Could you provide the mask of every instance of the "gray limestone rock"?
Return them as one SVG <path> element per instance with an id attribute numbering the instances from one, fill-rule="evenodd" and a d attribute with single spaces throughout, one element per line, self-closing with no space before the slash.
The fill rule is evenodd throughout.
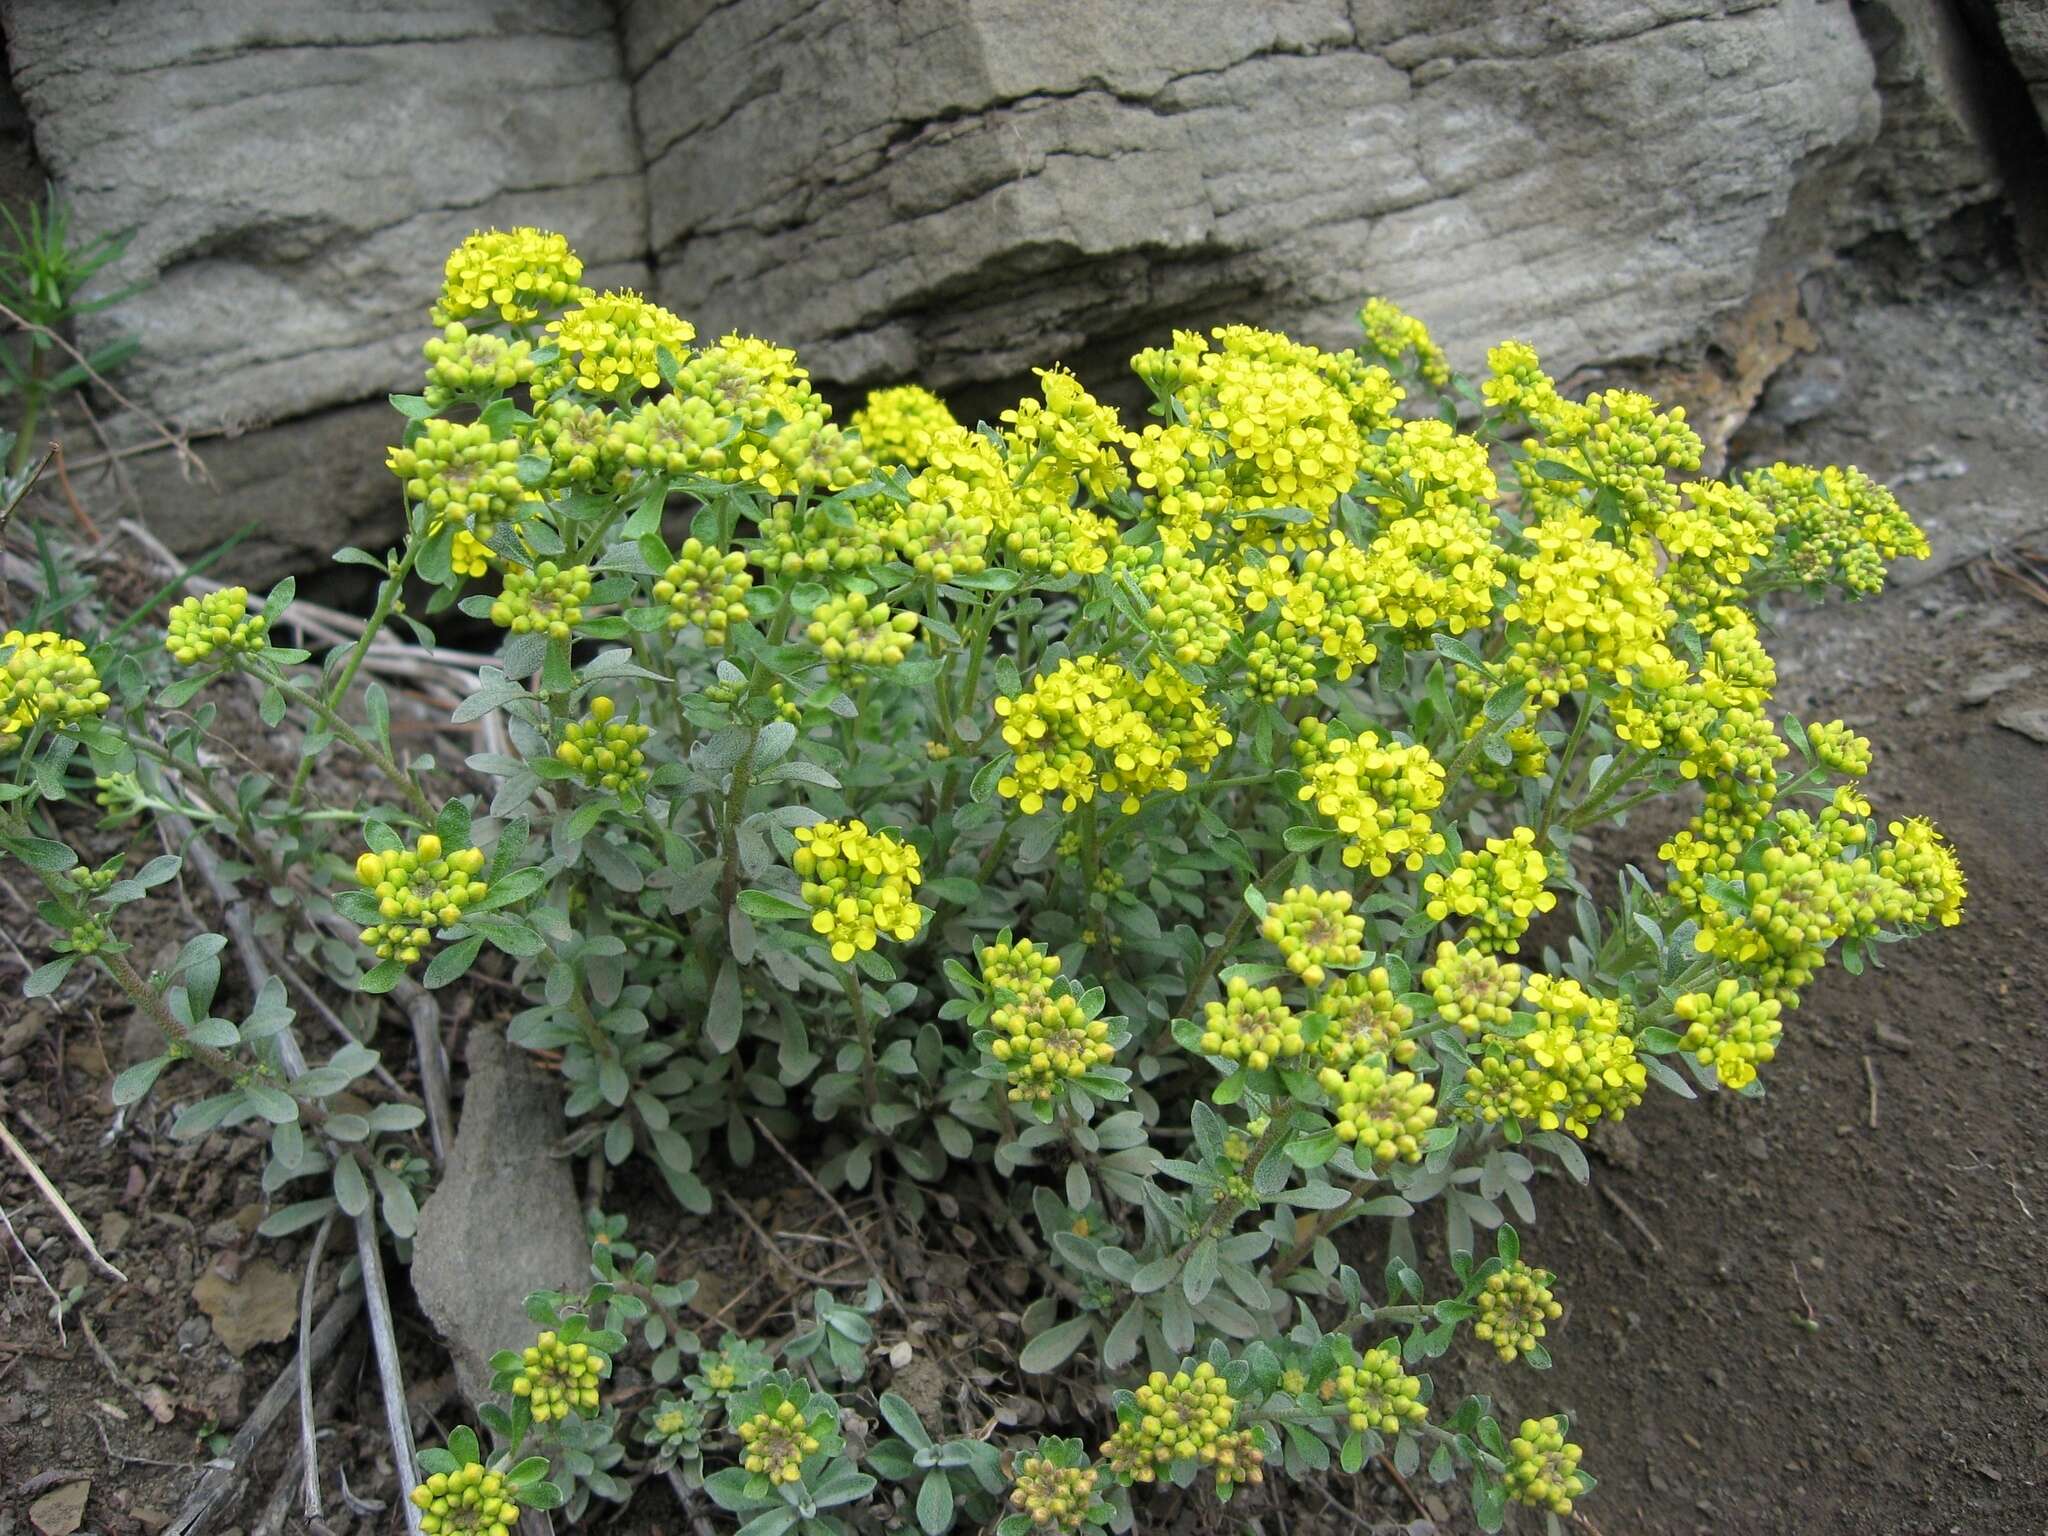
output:
<path id="1" fill-rule="evenodd" d="M 420 1303 L 451 1349 L 463 1391 L 472 1401 L 487 1395 L 489 1357 L 498 1350 L 518 1347 L 533 1331 L 522 1302 L 535 1289 L 577 1289 L 589 1276 L 589 1247 L 569 1165 L 554 1154 L 563 1129 L 560 1101 L 551 1084 L 498 1035 L 480 1028 L 470 1037 L 468 1086 L 454 1143 L 438 1185 L 421 1210 L 411 1274 Z"/>

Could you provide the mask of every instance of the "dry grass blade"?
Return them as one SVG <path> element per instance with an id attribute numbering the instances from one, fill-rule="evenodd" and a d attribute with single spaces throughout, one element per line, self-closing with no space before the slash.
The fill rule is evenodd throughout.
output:
<path id="1" fill-rule="evenodd" d="M 34 1184 L 85 1252 L 91 1264 L 103 1274 L 123 1284 L 127 1284 L 127 1277 L 101 1255 L 88 1231 L 67 1202 L 31 1156 L 6 1126 L 4 1120 L 0 1120 L 0 1141 L 27 1173 Z"/>

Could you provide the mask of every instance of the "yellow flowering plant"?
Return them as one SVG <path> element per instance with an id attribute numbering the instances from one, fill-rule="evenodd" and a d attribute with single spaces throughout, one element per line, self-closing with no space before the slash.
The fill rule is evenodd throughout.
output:
<path id="1" fill-rule="evenodd" d="M 822 1289 L 781 1351 L 705 1351 L 641 1277 L 565 1313 L 503 1367 L 502 1441 L 541 1431 L 570 1508 L 658 1463 L 764 1532 L 1132 1529 L 1159 1483 L 1212 1496 L 1365 1466 L 1463 1480 L 1487 1530 L 1516 1502 L 1559 1517 L 1594 1486 L 1560 1415 L 1503 1421 L 1489 1396 L 1441 1400 L 1427 1367 L 1463 1340 L 1540 1371 L 1568 1332 L 1563 1282 L 1519 1258 L 1539 1174 L 1590 1175 L 1581 1143 L 1652 1094 L 1762 1093 L 1817 971 L 1962 917 L 1965 874 L 1937 828 L 1863 799 L 1873 745 L 1842 726 L 1776 718 L 1760 603 L 1774 593 L 1865 595 L 1926 544 L 1891 494 L 1854 470 L 1782 466 L 1715 481 L 1684 413 L 1625 390 L 1568 400 L 1525 344 L 1496 347 L 1477 382 L 1456 372 L 1418 319 L 1372 300 L 1358 347 L 1334 351 L 1243 325 L 1175 335 L 1131 360 L 1151 407 L 1141 423 L 1056 365 L 995 422 L 971 427 L 915 385 L 877 391 L 842 424 L 791 349 L 738 333 L 701 343 L 690 321 L 635 293 L 592 293 L 559 236 L 481 233 L 449 259 L 421 394 L 393 397 L 404 424 L 389 460 L 406 519 L 394 549 L 341 553 L 378 583 L 363 638 L 317 663 L 274 642 L 292 624 L 288 584 L 261 607 L 224 594 L 173 615 L 150 677 L 117 642 L 34 627 L 0 645 L 0 845 L 48 875 L 60 968 L 99 962 L 167 1028 L 166 1057 L 118 1099 L 190 1056 L 225 1080 L 198 1128 L 264 1116 L 300 1168 L 331 1181 L 277 1230 L 380 1202 L 402 1229 L 413 1190 L 362 1139 L 409 1128 L 400 1104 L 330 1112 L 326 1099 L 369 1069 L 363 1047 L 307 1084 L 278 1045 L 282 988 L 242 1026 L 210 1018 L 220 945 L 182 957 L 165 993 L 128 966 L 108 917 L 162 871 L 95 890 L 68 878 L 44 809 L 89 764 L 110 808 L 183 805 L 312 918 L 302 952 L 364 996 L 423 997 L 482 968 L 510 1006 L 506 1036 L 560 1073 L 570 1132 L 596 1186 L 643 1166 L 691 1213 L 768 1138 L 824 1197 L 885 1186 L 902 1222 L 976 1220 L 1033 1267 L 1014 1362 L 1028 1376 L 1083 1373 L 1072 1402 L 1112 1387 L 1115 1422 L 1004 1449 L 868 1385 L 883 1277 L 857 1302 Z M 426 643 L 459 613 L 486 645 L 453 720 L 483 735 L 461 763 L 401 751 L 365 654 L 387 629 Z M 200 753 L 213 716 L 151 732 L 213 685 L 251 688 L 265 722 L 305 732 L 297 774 L 238 788 Z M 640 1328 L 664 1399 L 623 1426 L 571 1322 L 604 1311 L 607 1360 Z M 1599 897 L 1587 883 L 1589 835 L 1658 800 L 1691 817 Z M 393 803 L 309 804 L 312 759 L 338 743 Z M 894 1436 L 858 1445 L 822 1381 Z M 1422 1273 L 1420 1221 L 1441 1224 L 1435 1278 Z"/>

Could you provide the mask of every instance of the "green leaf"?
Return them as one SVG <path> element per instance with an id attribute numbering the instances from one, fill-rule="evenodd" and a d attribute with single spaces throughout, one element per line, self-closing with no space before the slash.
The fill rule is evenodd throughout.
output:
<path id="1" fill-rule="evenodd" d="M 1500 1258 L 1511 1264 L 1519 1260 L 1521 1249 L 1519 1235 L 1515 1227 L 1509 1223 L 1503 1223 L 1496 1234 L 1496 1251 Z"/>
<path id="2" fill-rule="evenodd" d="M 483 942 L 482 933 L 473 933 L 466 937 L 455 941 L 435 954 L 428 966 L 423 979 L 424 985 L 429 989 L 436 989 L 460 978 L 466 974 L 475 960 Z"/>
<path id="3" fill-rule="evenodd" d="M 353 1155 L 345 1154 L 338 1157 L 333 1168 L 332 1179 L 335 1196 L 343 1212 L 352 1218 L 360 1216 L 369 1208 L 370 1194 L 360 1166 Z"/>
<path id="4" fill-rule="evenodd" d="M 336 1208 L 336 1202 L 331 1198 L 323 1197 L 294 1203 L 277 1209 L 258 1226 L 259 1234 L 268 1237 L 284 1236 L 314 1224 L 322 1219 Z"/>
<path id="5" fill-rule="evenodd" d="M 172 1059 L 169 1055 L 163 1055 L 131 1066 L 116 1077 L 111 1089 L 112 1103 L 117 1106 L 131 1105 L 144 1097 L 160 1075 L 169 1065 Z"/>
<path id="6" fill-rule="evenodd" d="M 76 954 L 63 954 L 32 971 L 23 983 L 23 995 L 28 998 L 44 997 L 55 992 L 81 957 Z M 116 1103 L 132 1102 L 117 1098 Z"/>
<path id="7" fill-rule="evenodd" d="M 1293 852 L 1306 852 L 1319 848 L 1339 838 L 1341 834 L 1334 829 L 1307 825 L 1288 827 L 1283 834 L 1283 843 L 1287 850 Z"/>
<path id="8" fill-rule="evenodd" d="M 986 803 L 995 793 L 998 782 L 1013 760 L 1011 753 L 1004 752 L 978 770 L 973 779 L 970 788 L 970 799 L 976 803 Z"/>
<path id="9" fill-rule="evenodd" d="M 1091 1331 L 1092 1319 L 1084 1314 L 1050 1327 L 1029 1340 L 1020 1352 L 1018 1358 L 1019 1367 L 1028 1374 L 1045 1374 L 1057 1369 L 1083 1344 Z"/>
<path id="10" fill-rule="evenodd" d="M 929 1448 L 932 1441 L 914 1407 L 905 1399 L 893 1392 L 884 1392 L 877 1402 L 882 1415 L 896 1434 L 917 1450 Z"/>
<path id="11" fill-rule="evenodd" d="M 736 899 L 737 907 L 751 917 L 765 921 L 810 920 L 811 908 L 807 905 L 783 895 L 765 890 L 749 889 L 740 892 Z"/>
<path id="12" fill-rule="evenodd" d="M 955 1512 L 954 1498 L 949 1475 L 944 1471 L 935 1469 L 927 1474 L 920 1488 L 917 1503 L 917 1517 L 920 1528 L 929 1536 L 941 1536 L 952 1526 Z"/>
<path id="13" fill-rule="evenodd" d="M 297 1121 L 300 1106 L 291 1095 L 270 1083 L 252 1078 L 243 1085 L 242 1091 L 250 1105 L 266 1120 L 273 1124 L 284 1124 Z"/>
<path id="14" fill-rule="evenodd" d="M 379 994 L 390 992 L 404 976 L 406 968 L 394 959 L 388 959 L 381 962 L 363 975 L 358 982 L 358 989 L 364 993 Z"/>
<path id="15" fill-rule="evenodd" d="M 390 404 L 410 421 L 426 419 L 434 415 L 437 409 L 431 405 L 420 395 L 393 393 L 388 396 Z"/>
<path id="16" fill-rule="evenodd" d="M 742 1026 L 742 995 L 738 967 L 729 956 L 722 965 L 713 987 L 705 1019 L 705 1040 L 720 1056 L 729 1053 L 738 1043 Z"/>

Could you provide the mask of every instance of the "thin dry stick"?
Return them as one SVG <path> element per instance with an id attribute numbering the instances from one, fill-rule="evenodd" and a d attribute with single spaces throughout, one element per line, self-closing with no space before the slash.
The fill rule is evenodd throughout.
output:
<path id="1" fill-rule="evenodd" d="M 666 1479 L 680 1506 L 697 1536 L 716 1536 L 715 1529 L 704 1516 L 696 1501 L 694 1493 L 682 1480 L 680 1474 L 672 1467 L 666 1474 Z"/>
<path id="2" fill-rule="evenodd" d="M 212 1462 L 162 1536 L 199 1536 L 231 1497 L 238 1494 L 246 1470 L 277 1419 L 295 1399 L 300 1366 L 296 1360 L 288 1364 L 271 1383 L 234 1438 L 225 1455 Z M 335 1297 L 302 1350 L 315 1365 L 335 1349 L 364 1304 L 364 1291 L 353 1289 Z"/>
<path id="3" fill-rule="evenodd" d="M 151 1419 L 160 1424 L 169 1423 L 174 1414 L 166 1398 L 151 1399 L 129 1379 L 98 1339 L 88 1315 L 81 1309 L 79 1321 L 91 1350 L 109 1377 L 149 1415 Z"/>
<path id="4" fill-rule="evenodd" d="M 40 1267 L 15 1230 L 4 1206 L 0 1204 L 0 1226 L 4 1226 L 15 1247 L 53 1300 L 52 1317 L 59 1336 L 60 1345 L 69 1348 L 63 1322 L 64 1305 L 62 1298 Z"/>
<path id="5" fill-rule="evenodd" d="M 66 339 L 51 329 L 29 321 L 1 303 L 0 315 L 25 330 L 37 333 L 47 338 L 68 355 L 109 397 L 156 433 L 160 444 L 172 448 L 189 477 L 193 471 L 203 483 L 211 483 L 211 477 L 184 437 L 124 394 L 95 369 L 84 355 Z"/>
<path id="6" fill-rule="evenodd" d="M 869 1266 L 891 1308 L 907 1326 L 910 1319 L 859 1229 L 854 1224 L 841 1204 L 822 1185 L 799 1160 L 792 1156 L 770 1129 L 756 1117 L 752 1123 L 805 1183 L 828 1204 L 847 1231 L 853 1243 Z"/>
<path id="7" fill-rule="evenodd" d="M 0 1141 L 21 1165 L 46 1201 L 56 1212 L 84 1251 L 92 1265 L 105 1275 L 123 1284 L 127 1284 L 127 1277 L 103 1257 L 79 1218 L 27 1151 L 8 1129 L 4 1120 L 0 1120 Z"/>
<path id="8" fill-rule="evenodd" d="M 300 1412 L 300 1451 L 304 1469 L 303 1510 L 308 1519 L 319 1519 L 322 1515 L 316 1427 L 311 1379 L 312 1365 L 308 1343 L 312 1329 L 313 1296 L 321 1263 L 334 1220 L 334 1211 L 329 1211 L 319 1225 L 307 1260 L 300 1301 L 299 1322 L 298 1400 Z"/>
<path id="9" fill-rule="evenodd" d="M 373 1211 L 368 1207 L 355 1220 L 356 1242 L 371 1325 L 373 1352 L 377 1362 L 388 1431 L 401 1484 L 414 1473 L 415 1457 L 403 1380 Z M 408 1498 L 400 1498 L 410 1536 L 423 1536 L 418 1509 Z"/>
<path id="10" fill-rule="evenodd" d="M 1604 1179 L 1596 1185 L 1601 1193 L 1615 1208 L 1650 1244 L 1654 1253 L 1661 1253 L 1663 1246 L 1654 1232 L 1643 1219 Z"/>
<path id="11" fill-rule="evenodd" d="M 1868 1110 L 1867 1119 L 1868 1127 L 1873 1130 L 1877 1129 L 1879 1124 L 1879 1096 L 1878 1081 L 1872 1058 L 1868 1053 L 1862 1055 L 1862 1064 L 1868 1087 Z"/>

